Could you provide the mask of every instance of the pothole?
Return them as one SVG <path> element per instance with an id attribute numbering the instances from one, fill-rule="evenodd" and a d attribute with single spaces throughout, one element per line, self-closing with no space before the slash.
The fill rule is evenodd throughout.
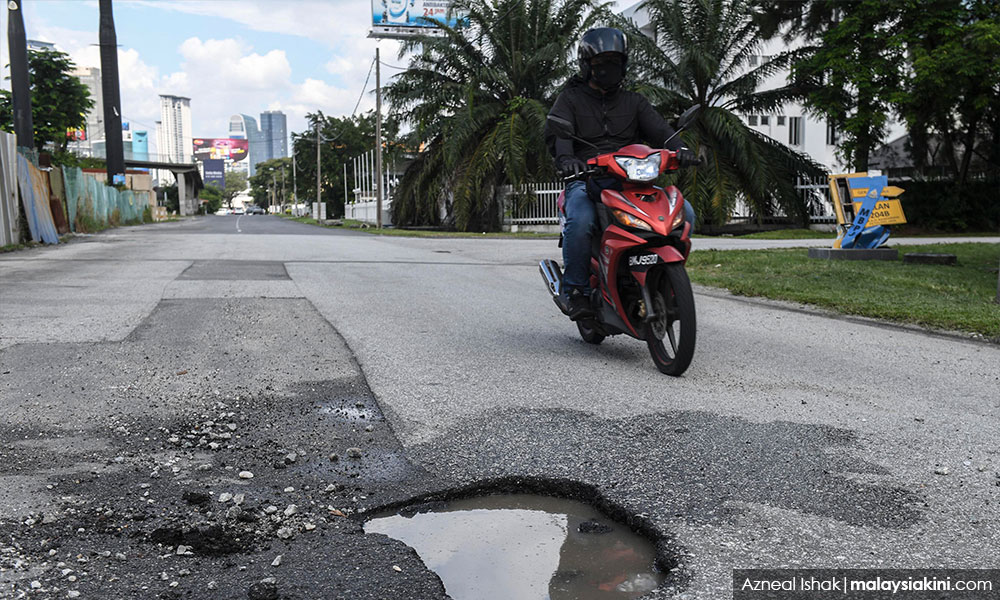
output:
<path id="1" fill-rule="evenodd" d="M 511 598 L 547 600 L 592 600 L 636 598 L 656 588 L 665 577 L 656 567 L 656 550 L 652 544 L 632 531 L 628 526 L 612 520 L 589 505 L 577 501 L 537 495 L 512 494 L 483 496 L 444 502 L 436 502 L 373 517 L 363 525 L 366 533 L 380 533 L 401 541 L 414 549 L 426 565 L 440 577 L 448 594 L 455 600 L 507 600 Z"/>

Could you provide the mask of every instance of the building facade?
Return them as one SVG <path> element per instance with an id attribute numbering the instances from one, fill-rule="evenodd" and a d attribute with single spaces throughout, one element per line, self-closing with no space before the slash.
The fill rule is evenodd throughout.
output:
<path id="1" fill-rule="evenodd" d="M 244 114 L 237 114 L 230 117 L 229 132 L 229 138 L 248 140 L 248 156 L 246 160 L 234 163 L 234 167 L 245 171 L 249 177 L 255 175 L 257 163 L 265 161 L 268 152 L 267 143 L 262 132 L 258 128 L 256 120 L 252 117 Z"/>
<path id="2" fill-rule="evenodd" d="M 88 155 L 92 153 L 93 143 L 97 141 L 103 141 L 105 137 L 103 122 L 104 109 L 101 73 L 100 69 L 94 68 L 79 68 L 70 73 L 76 77 L 87 87 L 88 93 L 94 105 L 86 112 L 85 134 L 84 139 L 76 141 L 70 143 L 69 148 L 79 153 Z"/>
<path id="3" fill-rule="evenodd" d="M 287 130 L 287 122 L 286 115 L 280 111 L 266 111 L 260 114 L 261 131 L 263 138 L 266 143 L 267 151 L 265 160 L 277 158 L 284 158 L 288 156 Z"/>
<path id="4" fill-rule="evenodd" d="M 190 98 L 170 95 L 160 95 L 161 105 L 161 120 L 157 124 L 157 149 L 162 158 L 174 163 L 192 163 L 193 141 L 190 102 Z"/>

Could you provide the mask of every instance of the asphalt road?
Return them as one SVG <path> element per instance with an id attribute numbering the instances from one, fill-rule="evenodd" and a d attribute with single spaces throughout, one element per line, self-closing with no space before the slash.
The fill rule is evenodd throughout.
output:
<path id="1" fill-rule="evenodd" d="M 993 567 L 1000 552 L 1000 347 L 822 315 L 790 305 L 752 302 L 711 291 L 697 290 L 699 341 L 692 367 L 679 380 L 659 375 L 640 341 L 612 337 L 596 348 L 583 343 L 551 302 L 536 271 L 539 258 L 559 256 L 553 241 L 376 237 L 312 227 L 270 217 L 211 217 L 119 230 L 0 257 L 0 393 L 8 410 L 0 479 L 0 561 L 7 560 L 6 590 L 22 589 L 35 577 L 63 598 L 67 583 L 46 580 L 64 550 L 97 552 L 90 570 L 121 597 L 142 597 L 141 587 L 208 598 L 207 580 L 245 595 L 247 586 L 271 574 L 288 598 L 323 588 L 333 597 L 436 597 L 436 580 L 404 546 L 358 533 L 357 521 L 336 514 L 458 488 L 522 485 L 554 493 L 570 489 L 656 536 L 665 563 L 677 565 L 669 584 L 650 597 L 717 598 L 730 596 L 732 568 L 823 567 Z M 223 515 L 182 500 L 182 490 L 243 490 L 253 499 L 255 516 L 267 504 L 311 507 L 284 523 L 259 515 L 240 526 L 246 544 L 210 563 L 168 572 L 157 557 L 132 560 L 206 535 Z M 81 514 L 109 507 L 111 531 L 84 525 Z M 221 440 L 203 432 L 220 412 L 236 436 Z M 307 521 L 348 550 L 336 556 L 304 528 Z M 129 521 L 152 488 L 157 503 L 146 519 Z M 129 561 L 102 559 L 98 549 L 130 546 Z M 735 247 L 736 240 L 698 240 L 694 247 Z M 268 566 L 278 551 L 294 558 L 283 567 Z M 345 457 L 348 443 L 364 452 L 355 464 Z M 286 524 L 297 532 L 290 541 L 274 537 Z M 15 542 L 59 538 L 60 547 Z M 248 481 L 234 475 L 249 464 L 256 476 Z M 222 445 L 216 450 L 197 445 L 201 437 Z M 320 562 L 333 582 L 321 583 Z M 809 239 L 788 246 L 826 245 Z"/>

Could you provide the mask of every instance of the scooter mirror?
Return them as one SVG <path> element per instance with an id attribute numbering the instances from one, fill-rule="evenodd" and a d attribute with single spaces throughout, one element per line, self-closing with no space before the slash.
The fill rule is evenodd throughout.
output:
<path id="1" fill-rule="evenodd" d="M 678 118 L 677 125 L 678 130 L 686 129 L 694 120 L 701 108 L 701 105 L 694 105 L 688 109 Z"/>
<path id="2" fill-rule="evenodd" d="M 557 136 L 567 138 L 575 138 L 575 133 L 573 124 L 569 121 L 560 117 L 552 115 L 548 115 L 547 120 L 553 129 Z"/>

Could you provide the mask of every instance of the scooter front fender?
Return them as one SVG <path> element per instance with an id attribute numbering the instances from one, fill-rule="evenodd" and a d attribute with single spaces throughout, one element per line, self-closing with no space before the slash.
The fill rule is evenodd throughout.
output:
<path id="1" fill-rule="evenodd" d="M 647 275 L 650 269 L 658 265 L 665 264 L 683 262 L 686 260 L 683 254 L 672 246 L 666 245 L 648 249 L 650 253 L 656 255 L 659 259 L 654 263 L 644 260 L 642 264 L 630 265 L 630 272 L 639 284 L 645 288 Z"/>

